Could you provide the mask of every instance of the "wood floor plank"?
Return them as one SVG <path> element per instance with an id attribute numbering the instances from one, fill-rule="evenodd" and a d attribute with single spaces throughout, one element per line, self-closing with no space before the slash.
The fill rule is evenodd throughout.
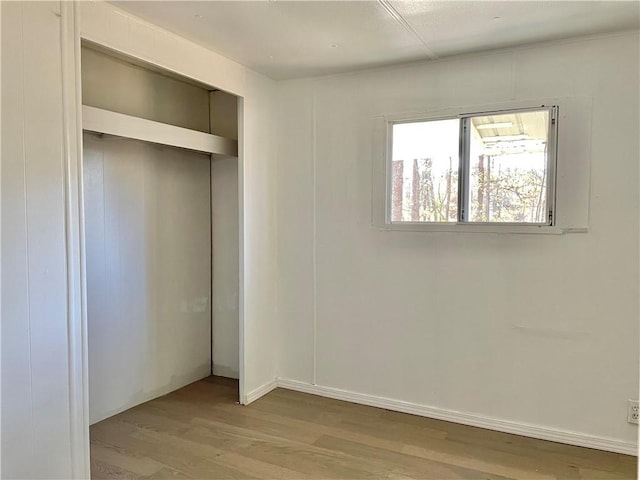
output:
<path id="1" fill-rule="evenodd" d="M 450 463 L 444 463 L 385 449 L 374 447 L 367 444 L 349 441 L 329 436 L 323 436 L 314 444 L 349 454 L 357 458 L 360 457 L 371 458 L 382 465 L 391 466 L 393 472 L 412 478 L 428 478 L 427 476 L 440 479 L 495 479 L 506 480 L 508 477 L 491 474 L 485 471 L 473 470 Z"/>
<path id="2" fill-rule="evenodd" d="M 257 478 L 228 465 L 220 458 L 223 452 L 219 451 L 212 451 L 198 444 L 195 448 L 189 443 L 158 428 L 150 429 L 144 426 L 128 423 L 126 419 L 119 418 L 103 428 L 92 440 L 92 448 L 96 443 L 111 446 L 115 443 L 118 447 L 126 452 L 136 451 L 140 455 L 149 460 L 163 465 L 165 471 L 170 471 L 174 477 L 176 473 L 189 478 Z M 117 438 L 117 441 L 110 440 Z"/>
<path id="3" fill-rule="evenodd" d="M 270 456 L 265 460 L 254 449 L 250 449 L 241 443 L 233 443 L 233 439 L 221 434 L 195 428 L 184 435 L 179 437 L 164 433 L 159 440 L 156 432 L 141 430 L 136 434 L 134 438 L 145 439 L 150 437 L 160 441 L 168 447 L 174 449 L 176 453 L 187 457 L 206 458 L 216 458 L 216 464 L 221 464 L 227 467 L 241 470 L 246 478 L 268 478 L 299 479 L 308 478 L 304 474 L 289 467 L 285 462 L 280 462 L 277 457 L 273 462 Z M 226 478 L 215 476 L 216 471 L 211 471 L 209 477 L 199 475 L 198 478 Z"/>
<path id="4" fill-rule="evenodd" d="M 190 479 L 191 477 L 177 471 L 167 468 L 166 468 L 157 472 L 152 475 L 146 477 L 142 477 L 146 480 L 157 480 L 176 479 L 181 480 L 186 479 Z"/>
<path id="5" fill-rule="evenodd" d="M 528 437 L 463 425 L 449 422 L 390 411 L 385 411 L 381 417 L 386 421 L 408 423 L 421 425 L 447 432 L 446 439 L 464 443 L 476 443 L 480 440 L 485 445 L 495 449 L 501 449 L 507 451 L 517 451 L 535 456 L 541 453 L 573 460 L 578 458 L 585 464 L 592 464 L 596 468 L 608 465 L 613 469 L 623 465 L 632 465 L 636 464 L 636 458 L 628 455 L 623 455 L 548 441 L 542 441 Z"/>
<path id="6" fill-rule="evenodd" d="M 252 415 L 257 416 L 260 420 L 271 419 L 273 424 L 279 421 L 282 427 L 277 433 L 287 438 L 294 436 L 296 440 L 309 441 L 309 435 L 305 436 L 304 432 L 314 431 L 313 437 L 328 435 L 344 440 L 356 442 L 402 454 L 406 453 L 404 442 L 382 437 L 367 435 L 337 426 L 324 426 L 297 419 L 290 419 L 283 416 L 250 409 L 243 408 L 239 410 L 246 416 Z M 454 456 L 450 455 L 446 457 L 452 465 L 465 465 L 465 467 L 479 469 L 487 463 L 475 461 L 465 456 L 461 459 L 454 460 Z M 496 475 L 507 475 L 514 472 L 522 473 L 522 470 L 502 468 Z M 420 458 L 440 461 L 442 457 L 433 452 L 429 456 L 421 455 Z M 206 419 L 196 418 L 195 421 L 209 423 Z M 537 477 L 543 479 L 543 475 L 536 473 Z M 253 427 L 261 428 L 254 423 Z M 444 439 L 444 434 L 438 436 Z M 485 471 L 492 472 L 491 468 Z M 422 436 L 423 442 L 426 437 Z"/>
<path id="7" fill-rule="evenodd" d="M 91 461 L 92 477 L 98 479 L 127 478 L 148 479 L 243 479 L 258 478 L 301 479 L 383 479 L 396 480 L 419 479 L 461 479 L 504 480 L 508 479 L 565 480 L 575 479 L 630 480 L 636 478 L 637 458 L 507 434 L 284 390 L 277 389 L 249 406 L 239 406 L 237 380 L 209 377 L 165 396 L 138 406 L 91 426 Z"/>
<path id="8" fill-rule="evenodd" d="M 97 441 L 91 442 L 91 458 L 98 462 L 108 465 L 117 465 L 122 468 L 135 475 L 142 476 L 150 476 L 164 469 L 165 465 L 154 460 L 112 445 L 102 444 Z"/>
<path id="9" fill-rule="evenodd" d="M 381 471 L 372 471 L 373 464 L 367 459 L 353 459 L 344 454 L 315 446 L 271 436 L 265 436 L 255 433 L 224 430 L 213 428 L 195 428 L 188 437 L 199 442 L 215 445 L 219 448 L 226 448 L 232 452 L 249 456 L 260 461 L 295 471 L 299 475 L 306 474 L 313 478 L 382 478 Z"/>
<path id="10" fill-rule="evenodd" d="M 92 458 L 90 464 L 92 479 L 134 479 L 141 478 L 137 474 L 130 472 L 119 466 L 107 463 L 94 458 Z"/>

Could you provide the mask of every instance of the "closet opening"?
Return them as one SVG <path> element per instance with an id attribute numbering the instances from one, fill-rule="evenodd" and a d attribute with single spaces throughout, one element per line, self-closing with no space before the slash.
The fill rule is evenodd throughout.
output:
<path id="1" fill-rule="evenodd" d="M 198 402 L 238 403 L 240 370 L 239 313 L 240 226 L 238 148 L 238 97 L 229 93 L 130 58 L 86 41 L 81 49 L 84 218 L 86 262 L 89 400 L 92 450 L 102 448 L 93 435 L 102 421 L 116 415 L 141 415 L 172 415 L 172 407 L 188 398 L 196 398 Z M 133 407 L 161 398 L 152 411 L 138 411 Z"/>

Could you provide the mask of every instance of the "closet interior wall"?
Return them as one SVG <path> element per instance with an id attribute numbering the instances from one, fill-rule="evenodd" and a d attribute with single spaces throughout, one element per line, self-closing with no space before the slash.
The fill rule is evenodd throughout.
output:
<path id="1" fill-rule="evenodd" d="M 238 158 L 218 155 L 211 158 L 211 202 L 213 219 L 211 237 L 214 256 L 212 266 L 212 304 L 213 308 L 212 321 L 212 370 L 214 375 L 239 379 L 239 373 L 239 212 Z M 211 133 L 238 141 L 238 106 L 237 97 L 222 91 L 210 92 L 210 125 Z"/>
<path id="2" fill-rule="evenodd" d="M 214 373 L 237 378 L 239 373 L 238 308 L 238 182 L 237 156 L 215 155 L 126 138 L 85 131 L 83 137 L 89 357 L 89 400 L 90 422 L 94 423 L 133 406 L 157 397 Z M 84 105 L 237 140 L 237 98 L 227 93 L 130 62 L 84 46 L 82 50 L 82 96 Z"/>

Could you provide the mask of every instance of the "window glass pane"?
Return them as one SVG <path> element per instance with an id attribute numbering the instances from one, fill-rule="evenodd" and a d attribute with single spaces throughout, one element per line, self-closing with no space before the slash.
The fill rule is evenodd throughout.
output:
<path id="1" fill-rule="evenodd" d="M 391 167 L 391 221 L 424 222 L 457 222 L 458 207 L 459 119 L 428 121 L 394 124 L 392 134 L 393 143 Z"/>
<path id="2" fill-rule="evenodd" d="M 547 191 L 546 187 L 548 182 L 547 157 L 549 122 L 549 110 L 542 111 L 516 112 L 507 114 L 472 117 L 470 120 L 471 130 L 470 134 L 469 211 L 468 221 L 473 222 L 547 223 Z"/>

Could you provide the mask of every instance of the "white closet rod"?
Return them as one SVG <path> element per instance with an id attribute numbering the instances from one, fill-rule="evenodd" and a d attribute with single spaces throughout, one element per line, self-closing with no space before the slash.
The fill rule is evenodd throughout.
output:
<path id="1" fill-rule="evenodd" d="M 83 130 L 139 140 L 209 153 L 214 155 L 237 156 L 238 149 L 236 140 L 141 118 L 84 105 L 83 104 L 82 116 Z"/>

